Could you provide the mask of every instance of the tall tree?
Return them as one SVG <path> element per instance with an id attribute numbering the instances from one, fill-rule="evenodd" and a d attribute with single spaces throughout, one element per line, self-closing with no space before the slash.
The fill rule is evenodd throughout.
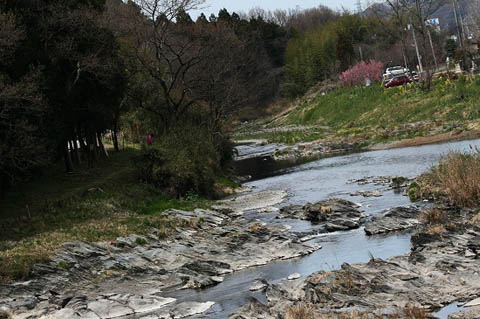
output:
<path id="1" fill-rule="evenodd" d="M 0 196 L 4 193 L 8 185 L 14 184 L 27 176 L 30 170 L 45 165 L 50 158 L 51 153 L 48 147 L 45 131 L 41 129 L 46 109 L 40 89 L 41 82 L 38 70 L 32 69 L 27 73 L 19 76 L 11 72 L 11 64 L 15 64 L 15 56 L 26 37 L 26 31 L 17 20 L 13 14 L 0 13 Z"/>

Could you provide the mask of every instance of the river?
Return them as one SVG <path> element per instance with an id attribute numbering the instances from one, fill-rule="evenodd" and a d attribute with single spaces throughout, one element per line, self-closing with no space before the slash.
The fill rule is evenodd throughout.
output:
<path id="1" fill-rule="evenodd" d="M 343 198 L 360 204 L 369 215 L 377 215 L 390 207 L 412 205 L 407 196 L 390 190 L 384 191 L 382 197 L 349 196 L 352 192 L 385 189 L 385 186 L 373 185 L 359 185 L 348 181 L 365 177 L 392 176 L 416 177 L 437 163 L 440 157 L 450 151 L 470 151 L 470 146 L 480 146 L 480 141 L 464 141 L 442 144 L 367 152 L 322 159 L 295 167 L 273 171 L 263 173 L 274 176 L 249 182 L 246 186 L 253 187 L 254 191 L 275 190 L 286 190 L 290 196 L 280 205 L 313 203 L 328 198 Z M 284 279 L 292 273 L 298 273 L 302 276 L 307 276 L 320 270 L 327 271 L 337 269 L 344 263 L 356 263 L 367 262 L 371 257 L 384 258 L 408 253 L 410 249 L 410 241 L 411 233 L 397 233 L 384 236 L 366 237 L 363 228 L 351 231 L 326 234 L 311 241 L 323 247 L 307 257 L 286 261 L 273 263 L 235 273 L 225 278 L 224 282 L 216 286 L 202 290 L 177 291 L 169 295 L 183 301 L 215 301 L 215 305 L 210 311 L 195 318 L 224 318 L 248 302 L 250 296 L 262 300 L 266 299 L 261 292 L 250 292 L 249 288 L 255 280 L 261 278 L 273 283 Z M 246 217 L 268 223 L 278 223 L 290 225 L 293 231 L 310 231 L 315 228 L 309 222 L 294 220 L 275 219 L 276 213 L 266 213 L 249 212 Z M 440 313 L 440 318 L 446 318 L 456 307 L 452 306 Z M 251 169 L 255 169 L 255 165 L 249 162 Z"/>

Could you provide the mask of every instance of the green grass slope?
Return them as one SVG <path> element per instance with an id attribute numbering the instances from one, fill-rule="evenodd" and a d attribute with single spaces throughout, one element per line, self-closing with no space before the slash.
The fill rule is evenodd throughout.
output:
<path id="1" fill-rule="evenodd" d="M 442 79 L 434 80 L 431 91 L 423 91 L 415 84 L 386 89 L 379 85 L 367 87 L 343 88 L 337 88 L 326 94 L 318 94 L 313 99 L 308 99 L 286 114 L 266 124 L 267 128 L 293 127 L 297 126 L 299 130 L 259 132 L 251 132 L 238 138 L 264 138 L 273 142 L 303 142 L 328 137 L 354 137 L 365 140 L 367 144 L 449 132 L 453 129 L 468 130 L 480 130 L 480 75 L 473 79 L 462 77 L 453 81 Z"/>

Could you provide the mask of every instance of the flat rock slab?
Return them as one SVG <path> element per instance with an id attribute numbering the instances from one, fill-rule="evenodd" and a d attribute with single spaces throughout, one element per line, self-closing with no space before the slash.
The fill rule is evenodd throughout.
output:
<path id="1" fill-rule="evenodd" d="M 372 235 L 381 234 L 413 228 L 419 225 L 420 223 L 419 219 L 418 219 L 421 212 L 418 208 L 414 207 L 397 207 L 388 210 L 380 217 L 373 219 L 365 224 L 365 231 L 367 235 Z"/>
<path id="2" fill-rule="evenodd" d="M 471 308 L 468 310 L 457 312 L 448 316 L 448 319 L 478 319 L 480 316 L 480 306 L 476 306 L 472 308 Z"/>
<path id="3" fill-rule="evenodd" d="M 475 299 L 465 304 L 464 307 L 473 307 L 480 306 L 480 298 L 476 298 L 478 299 Z"/>
<path id="4" fill-rule="evenodd" d="M 256 280 L 253 284 L 249 289 L 251 291 L 259 291 L 265 289 L 267 286 L 268 288 L 268 283 L 266 281 L 262 280 Z"/>
<path id="5" fill-rule="evenodd" d="M 219 201 L 215 208 L 220 209 L 230 209 L 236 213 L 241 213 L 246 211 L 264 209 L 271 207 L 280 203 L 288 196 L 287 192 L 283 191 L 264 191 L 238 196 L 227 200 Z"/>
<path id="6" fill-rule="evenodd" d="M 289 275 L 287 278 L 287 280 L 295 280 L 300 278 L 302 276 L 298 273 L 296 273 Z"/>

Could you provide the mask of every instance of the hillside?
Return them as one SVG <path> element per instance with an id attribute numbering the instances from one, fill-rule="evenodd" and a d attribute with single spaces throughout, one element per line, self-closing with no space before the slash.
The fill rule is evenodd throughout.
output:
<path id="1" fill-rule="evenodd" d="M 431 91 L 425 92 L 414 86 L 385 89 L 378 85 L 369 87 L 345 88 L 337 88 L 327 93 L 318 93 L 302 100 L 288 110 L 260 123 L 241 129 L 238 139 L 265 139 L 269 141 L 290 144 L 319 140 L 337 140 L 360 143 L 364 145 L 370 145 L 426 136 L 431 137 L 446 133 L 464 134 L 470 132 L 477 132 L 480 128 L 480 112 L 477 107 L 480 96 L 480 78 L 474 80 L 462 79 L 451 82 L 447 80 L 437 80 Z"/>

